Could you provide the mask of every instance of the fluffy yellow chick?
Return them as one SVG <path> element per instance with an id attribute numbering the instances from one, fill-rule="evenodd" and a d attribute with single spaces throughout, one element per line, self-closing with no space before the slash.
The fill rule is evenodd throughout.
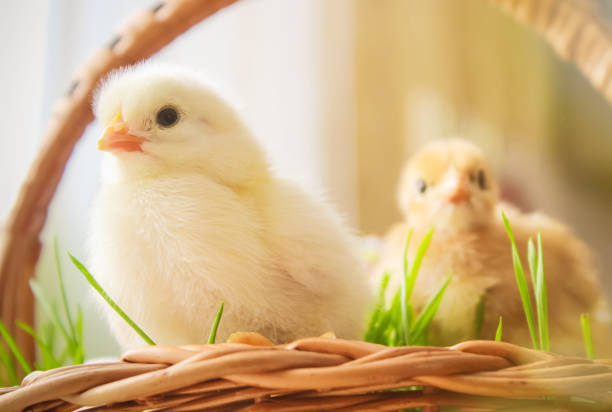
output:
<path id="1" fill-rule="evenodd" d="M 235 112 L 195 76 L 175 68 L 144 65 L 113 73 L 102 86 L 96 99 L 95 112 L 98 119 L 106 128 L 98 143 L 99 148 L 110 153 L 105 160 L 102 182 L 93 213 L 91 236 L 91 269 L 112 298 L 159 344 L 205 343 L 220 302 L 226 303 L 218 334 L 220 342 L 236 331 L 256 331 L 278 343 L 306 336 L 317 336 L 333 329 L 342 338 L 360 338 L 369 294 L 365 270 L 356 253 L 350 233 L 330 207 L 306 194 L 298 187 L 274 175 L 257 143 Z M 120 344 L 126 349 L 144 345 L 142 341 L 118 316 L 108 311 L 111 328 Z"/>
<path id="2" fill-rule="evenodd" d="M 391 228 L 385 239 L 380 263 L 376 269 L 377 275 L 387 268 L 393 271 L 392 286 L 400 287 L 403 249 L 409 229 L 415 229 L 408 256 L 413 257 L 420 241 L 431 227 L 435 228 L 433 239 L 423 261 L 413 294 L 413 303 L 417 309 L 422 307 L 441 285 L 448 274 L 454 275 L 431 327 L 432 338 L 439 344 L 448 345 L 475 338 L 476 305 L 482 295 L 486 296 L 484 324 L 481 337 L 490 339 L 494 338 L 499 316 L 503 316 L 503 340 L 531 347 L 531 341 L 514 275 L 510 243 L 501 218 L 501 209 L 505 210 L 511 223 L 524 266 L 527 273 L 526 245 L 529 237 L 542 232 L 544 263 L 547 280 L 551 344 L 553 350 L 584 355 L 579 316 L 582 312 L 590 312 L 593 318 L 596 343 L 604 344 L 608 334 L 607 326 L 596 317 L 603 300 L 588 249 L 565 226 L 540 214 L 523 214 L 511 206 L 500 204 L 498 184 L 482 153 L 476 146 L 459 139 L 439 140 L 424 147 L 407 164 L 402 174 L 398 192 L 399 204 L 406 220 Z"/>

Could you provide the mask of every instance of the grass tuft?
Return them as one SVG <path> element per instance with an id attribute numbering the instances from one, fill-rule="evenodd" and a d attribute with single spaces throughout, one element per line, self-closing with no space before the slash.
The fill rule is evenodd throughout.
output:
<path id="1" fill-rule="evenodd" d="M 419 315 L 416 315 L 410 301 L 421 264 L 433 236 L 433 229 L 428 232 L 419 245 L 411 266 L 408 261 L 408 249 L 412 234 L 412 229 L 407 237 L 403 255 L 403 274 L 401 286 L 393 296 L 390 306 L 387 306 L 385 297 L 387 293 L 390 275 L 387 271 L 383 275 L 379 287 L 378 300 L 370 317 L 364 340 L 389 346 L 396 346 L 420 344 L 426 344 L 428 340 L 427 335 L 429 326 L 437 311 L 445 291 L 450 281 L 450 276 L 445 280 L 438 290 L 427 303 Z"/>
<path id="2" fill-rule="evenodd" d="M 525 274 L 510 224 L 505 214 L 502 212 L 503 221 L 511 243 L 514 269 L 518 287 L 534 349 L 549 351 L 550 347 L 547 292 L 544 265 L 542 239 L 541 233 L 537 233 L 537 249 L 534 244 L 533 239 L 529 238 L 527 245 L 528 264 L 536 303 L 537 327 L 537 335 L 536 332 L 536 323 L 534 319 L 534 312 Z"/>
<path id="3" fill-rule="evenodd" d="M 410 230 L 405 244 L 403 256 L 403 275 L 401 288 L 395 294 L 389 308 L 384 304 L 390 275 L 385 272 L 380 283 L 378 301 L 371 316 L 365 337 L 366 341 L 384 344 L 389 346 L 427 343 L 427 330 L 440 304 L 442 298 L 451 280 L 451 276 L 447 277 L 436 293 L 432 297 L 419 315 L 415 316 L 410 300 L 420 266 L 433 235 L 433 230 L 429 231 L 420 244 L 410 270 L 408 262 L 408 247 L 414 231 Z M 527 243 L 528 263 L 535 301 L 535 312 L 533 305 L 528 283 L 511 226 L 505 214 L 502 211 L 502 218 L 511 246 L 514 271 L 533 347 L 540 350 L 550 351 L 550 347 L 547 292 L 541 232 L 537 234 L 537 245 L 531 237 Z M 482 295 L 477 303 L 474 318 L 474 335 L 477 339 L 481 336 L 485 315 L 486 296 Z M 503 320 L 500 316 L 495 339 L 501 341 Z"/>
<path id="4" fill-rule="evenodd" d="M 30 286 L 38 304 L 42 307 L 44 313 L 49 320 L 41 324 L 38 333 L 32 326 L 20 321 L 16 321 L 16 325 L 31 336 L 39 347 L 40 359 L 34 366 L 40 370 L 47 370 L 56 368 L 69 364 L 79 364 L 84 362 L 83 337 L 83 313 L 80 305 L 76 305 L 76 315 L 71 312 L 65 289 L 59 257 L 57 241 L 54 241 L 54 247 L 58 279 L 65 319 L 61 316 L 56 303 L 50 304 L 41 287 L 35 280 L 30 280 Z M 30 373 L 32 369 L 19 349 L 13 337 L 0 319 L 0 368 L 0 386 L 19 385 L 18 364 L 25 373 Z M 75 266 L 85 277 L 88 282 L 119 315 L 150 345 L 154 345 L 153 341 L 106 293 L 81 262 L 68 252 L 68 254 Z M 214 344 L 224 306 L 222 302 L 211 329 L 208 342 Z M 64 343 L 63 347 L 58 347 L 56 341 L 58 333 Z M 2 343 L 2 339 L 10 350 L 10 354 Z"/>

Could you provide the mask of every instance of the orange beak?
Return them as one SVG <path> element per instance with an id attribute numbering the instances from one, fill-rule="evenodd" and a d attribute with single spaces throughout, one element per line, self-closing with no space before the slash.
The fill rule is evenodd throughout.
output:
<path id="1" fill-rule="evenodd" d="M 105 129 L 97 144 L 98 149 L 100 150 L 112 152 L 143 152 L 141 145 L 148 140 L 144 138 L 130 134 L 128 125 L 122 120 L 120 111 Z"/>
<path id="2" fill-rule="evenodd" d="M 457 204 L 464 201 L 468 201 L 471 195 L 471 193 L 468 179 L 460 174 L 453 170 L 446 184 L 448 188 L 447 194 L 447 198 L 448 202 L 453 204 Z"/>

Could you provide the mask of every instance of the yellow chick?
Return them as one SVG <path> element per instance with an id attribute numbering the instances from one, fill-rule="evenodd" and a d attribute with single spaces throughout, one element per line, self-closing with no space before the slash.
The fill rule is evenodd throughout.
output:
<path id="1" fill-rule="evenodd" d="M 562 224 L 540 214 L 524 214 L 509 205 L 500 204 L 498 184 L 481 151 L 474 145 L 459 139 L 438 140 L 426 146 L 408 162 L 401 176 L 398 192 L 399 205 L 406 221 L 392 227 L 386 236 L 381 254 L 381 261 L 376 270 L 379 279 L 381 271 L 390 269 L 393 273 L 391 290 L 396 290 L 401 281 L 403 251 L 409 229 L 415 229 L 408 255 L 412 258 L 420 241 L 431 227 L 435 228 L 433 239 L 423 261 L 411 300 L 418 311 L 437 290 L 448 274 L 454 275 L 431 327 L 431 337 L 437 344 L 448 345 L 465 340 L 477 338 L 475 328 L 476 306 L 481 296 L 485 296 L 484 324 L 480 337 L 492 339 L 495 335 L 499 316 L 503 316 L 503 340 L 531 347 L 531 341 L 514 274 L 510 243 L 501 218 L 501 209 L 505 210 L 511 223 L 524 266 L 528 276 L 526 253 L 528 238 L 542 232 L 544 263 L 547 282 L 551 345 L 553 350 L 584 355 L 579 315 L 589 311 L 594 319 L 595 341 L 604 344 L 609 332 L 606 323 L 596 317 L 603 301 L 595 271 L 591 264 L 591 257 L 587 247 Z"/>
<path id="2" fill-rule="evenodd" d="M 173 345 L 205 342 L 220 302 L 225 301 L 225 308 L 217 338 L 222 342 L 234 331 L 256 331 L 276 342 L 286 342 L 300 337 L 317 336 L 333 329 L 340 337 L 357 339 L 361 337 L 369 293 L 365 271 L 350 233 L 330 207 L 272 173 L 263 153 L 249 131 L 234 111 L 194 75 L 175 68 L 142 65 L 116 72 L 102 85 L 95 102 L 95 115 L 106 128 L 98 143 L 99 149 L 109 152 L 102 169 L 102 182 L 93 212 L 91 235 L 91 270 L 112 298 L 159 344 Z M 124 349 L 142 346 L 143 342 L 118 316 L 108 311 L 112 331 Z"/>

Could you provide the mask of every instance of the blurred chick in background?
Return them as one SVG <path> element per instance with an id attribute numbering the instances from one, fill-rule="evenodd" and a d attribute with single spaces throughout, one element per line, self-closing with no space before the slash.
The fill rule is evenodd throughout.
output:
<path id="1" fill-rule="evenodd" d="M 307 195 L 298 187 L 272 174 L 264 155 L 251 134 L 233 110 L 194 76 L 181 70 L 147 65 L 115 72 L 101 87 L 95 103 L 96 117 L 106 128 L 98 144 L 100 149 L 111 153 L 103 167 L 103 180 L 93 213 L 91 255 L 91 268 L 111 297 L 159 344 L 205 343 L 220 302 L 226 303 L 217 338 L 223 340 L 234 331 L 257 331 L 274 341 L 283 342 L 333 331 L 341 338 L 360 338 L 369 296 L 366 276 L 347 229 L 329 207 Z M 123 348 L 142 346 L 143 342 L 118 316 L 108 311 L 112 330 Z"/>
<path id="2" fill-rule="evenodd" d="M 396 290 L 401 281 L 403 251 L 409 229 L 415 229 L 408 256 L 413 257 L 420 241 L 431 227 L 435 228 L 433 239 L 423 261 L 411 300 L 418 311 L 441 285 L 449 273 L 453 277 L 431 326 L 431 338 L 435 344 L 448 345 L 479 337 L 491 339 L 495 336 L 499 316 L 503 316 L 503 340 L 531 347 L 531 341 L 514 274 L 510 243 L 501 218 L 501 210 L 505 211 L 512 226 L 523 264 L 527 272 L 526 250 L 528 238 L 542 232 L 544 264 L 547 281 L 551 347 L 553 351 L 584 355 L 579 315 L 588 311 L 592 318 L 595 342 L 605 346 L 609 331 L 604 319 L 597 320 L 604 305 L 589 249 L 563 225 L 541 214 L 523 214 L 510 205 L 499 203 L 499 187 L 490 167 L 478 147 L 459 139 L 439 140 L 426 146 L 408 162 L 402 174 L 398 191 L 399 205 L 406 220 L 392 227 L 385 238 L 379 266 L 375 269 L 377 280 L 384 269 L 393 272 L 391 290 Z M 483 294 L 485 298 L 484 323 L 481 336 L 475 336 L 476 305 Z"/>

